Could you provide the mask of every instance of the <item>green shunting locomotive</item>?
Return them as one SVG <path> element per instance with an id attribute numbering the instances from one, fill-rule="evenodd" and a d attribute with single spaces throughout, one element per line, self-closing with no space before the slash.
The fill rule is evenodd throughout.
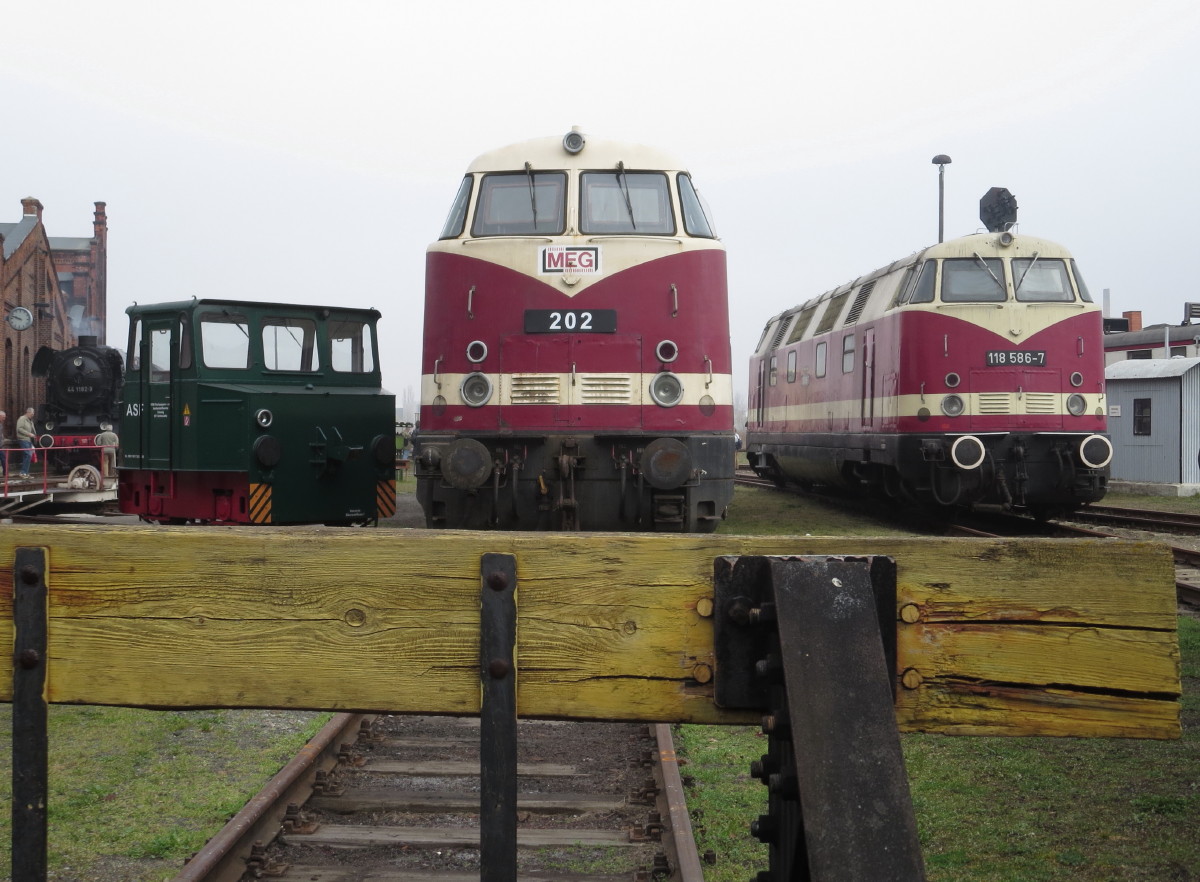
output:
<path id="1" fill-rule="evenodd" d="M 158 523 L 303 524 L 365 525 L 395 512 L 395 398 L 381 387 L 376 310 L 208 299 L 131 306 L 119 454 L 119 499 L 121 511 Z"/>

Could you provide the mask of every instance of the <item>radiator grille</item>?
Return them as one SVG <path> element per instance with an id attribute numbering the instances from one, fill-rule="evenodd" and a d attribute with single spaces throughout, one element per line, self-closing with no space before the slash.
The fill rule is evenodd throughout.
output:
<path id="1" fill-rule="evenodd" d="M 1011 393 L 979 393 L 979 414 L 1009 414 L 1013 412 L 1012 399 Z"/>
<path id="2" fill-rule="evenodd" d="M 633 381 L 631 376 L 607 374 L 599 376 L 579 376 L 581 400 L 583 404 L 623 404 L 632 402 Z"/>
<path id="3" fill-rule="evenodd" d="M 561 402 L 560 378 L 555 375 L 538 374 L 532 375 L 521 375 L 513 374 L 512 379 L 512 390 L 511 399 L 513 404 L 557 404 Z"/>
<path id="4" fill-rule="evenodd" d="M 1057 411 L 1057 395 L 1053 393 L 1025 393 L 1025 412 L 1031 414 L 1055 414 Z"/>

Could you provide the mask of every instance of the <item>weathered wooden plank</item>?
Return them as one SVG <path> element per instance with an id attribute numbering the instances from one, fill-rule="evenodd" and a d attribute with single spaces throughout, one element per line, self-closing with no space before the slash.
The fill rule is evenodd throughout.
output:
<path id="1" fill-rule="evenodd" d="M 713 561 L 717 556 L 743 554 L 889 554 L 897 559 L 898 670 L 914 688 L 900 688 L 897 716 L 903 730 L 1173 736 L 1178 734 L 1179 663 L 1171 555 L 1163 546 L 1112 540 L 992 540 L 976 539 L 498 534 L 462 532 L 9 526 L 0 535 L 0 640 L 11 641 L 11 563 L 16 546 L 51 547 L 48 695 L 53 702 L 137 705 L 155 707 L 234 706 L 474 714 L 479 710 L 478 651 L 480 559 L 485 551 L 515 555 L 518 575 L 518 711 L 521 716 L 713 722 L 747 721 L 752 716 L 718 709 L 711 702 Z M 10 700 L 11 659 L 0 655 L 0 699 Z"/>

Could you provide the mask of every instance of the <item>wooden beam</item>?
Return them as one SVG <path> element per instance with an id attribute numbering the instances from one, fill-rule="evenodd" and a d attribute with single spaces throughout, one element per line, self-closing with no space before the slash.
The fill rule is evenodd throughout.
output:
<path id="1" fill-rule="evenodd" d="M 8 526 L 0 534 L 0 641 L 12 646 L 12 562 L 17 547 L 50 548 L 48 697 L 51 702 L 161 707 L 262 707 L 462 714 L 479 713 L 480 560 L 485 552 L 512 554 L 517 560 L 517 712 L 523 717 L 736 723 L 756 718 L 716 707 L 711 700 L 713 570 L 718 555 L 885 554 L 897 559 L 897 717 L 906 732 L 1179 737 L 1179 657 L 1171 554 L 1164 546 L 1115 540 L 774 537 L 495 533 L 443 531 L 69 526 Z M 11 701 L 11 658 L 0 653 L 0 700 Z"/>

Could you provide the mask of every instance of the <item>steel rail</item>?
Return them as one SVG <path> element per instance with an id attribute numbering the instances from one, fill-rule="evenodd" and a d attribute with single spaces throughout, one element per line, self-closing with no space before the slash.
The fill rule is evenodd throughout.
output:
<path id="1" fill-rule="evenodd" d="M 182 871 L 173 878 L 174 882 L 238 882 L 248 871 L 248 861 L 255 848 L 272 840 L 279 831 L 289 803 L 302 804 L 311 794 L 317 771 L 334 766 L 344 738 L 357 734 L 365 715 L 340 713 L 334 716 L 262 789 L 198 852 L 186 863 Z"/>
<path id="2" fill-rule="evenodd" d="M 663 843 L 673 870 L 672 879 L 676 882 L 704 882 L 703 872 L 695 841 L 671 732 L 671 726 L 667 724 L 657 724 L 652 728 L 657 744 L 656 770 L 661 778 L 659 798 L 661 815 L 669 822 L 665 825 Z"/>

